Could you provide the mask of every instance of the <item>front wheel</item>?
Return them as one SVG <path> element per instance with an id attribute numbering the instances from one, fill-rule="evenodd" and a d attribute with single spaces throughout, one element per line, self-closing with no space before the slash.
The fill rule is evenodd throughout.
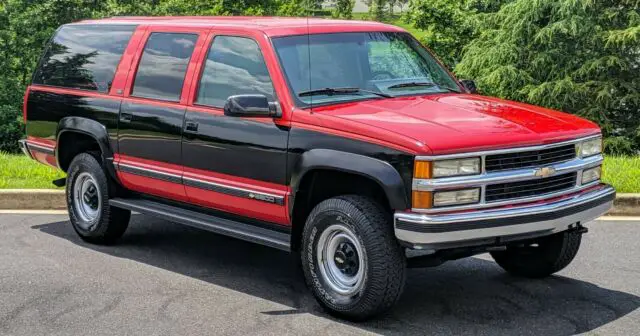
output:
<path id="1" fill-rule="evenodd" d="M 111 186 L 102 166 L 93 155 L 86 153 L 81 153 L 72 160 L 68 172 L 66 193 L 68 210 L 71 223 L 74 229 L 83 240 L 93 243 L 102 244 L 112 243 L 124 233 L 128 226 L 131 211 L 110 206 L 109 199 L 115 188 Z"/>
<path id="2" fill-rule="evenodd" d="M 540 278 L 548 276 L 559 271 L 568 266 L 577 254 L 580 246 L 582 234 L 575 231 L 566 231 L 554 234 L 516 245 L 508 246 L 505 251 L 497 251 L 491 252 L 491 255 L 498 265 L 508 272 L 514 275 L 531 278 Z"/>
<path id="3" fill-rule="evenodd" d="M 368 198 L 359 196 L 342 196 L 323 201 L 314 208 L 305 224 L 301 254 L 303 271 L 308 285 L 321 306 L 333 315 L 352 320 L 363 320 L 379 314 L 391 308 L 399 298 L 404 286 L 406 267 L 406 259 L 402 249 L 395 239 L 389 215 L 374 201 Z"/>

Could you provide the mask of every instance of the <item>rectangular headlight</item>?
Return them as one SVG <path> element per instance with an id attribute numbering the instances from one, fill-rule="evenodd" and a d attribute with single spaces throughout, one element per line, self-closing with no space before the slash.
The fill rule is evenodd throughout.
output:
<path id="1" fill-rule="evenodd" d="M 586 184 L 600 179 L 601 177 L 601 166 L 591 168 L 583 171 L 582 176 L 581 184 Z"/>
<path id="2" fill-rule="evenodd" d="M 437 161 L 433 161 L 433 177 L 446 177 L 466 175 L 471 175 L 480 174 L 480 158 L 468 158 L 464 159 L 457 159 Z"/>
<path id="3" fill-rule="evenodd" d="M 448 191 L 434 192 L 433 203 L 434 207 L 443 206 L 458 205 L 478 203 L 480 198 L 480 190 L 478 187 L 473 189 L 469 189 L 452 191 Z"/>
<path id="4" fill-rule="evenodd" d="M 602 152 L 602 139 L 603 138 L 599 137 L 594 139 L 586 141 L 583 142 L 578 145 L 579 147 L 579 153 L 580 157 L 587 157 L 599 154 Z"/>

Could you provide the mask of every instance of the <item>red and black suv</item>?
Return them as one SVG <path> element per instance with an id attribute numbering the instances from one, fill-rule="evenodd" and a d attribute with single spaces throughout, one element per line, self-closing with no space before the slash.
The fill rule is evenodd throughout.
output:
<path id="1" fill-rule="evenodd" d="M 68 176 L 56 184 L 65 184 L 70 221 L 81 238 L 92 243 L 111 243 L 124 233 L 132 210 L 299 254 L 307 284 L 321 305 L 333 314 L 350 319 L 364 319 L 389 309 L 401 295 L 407 266 L 430 266 L 488 251 L 503 269 L 518 276 L 545 277 L 566 267 L 576 255 L 586 223 L 610 209 L 616 191 L 600 182 L 602 138 L 597 124 L 553 110 L 477 95 L 472 81 L 458 81 L 422 46 L 403 29 L 381 23 L 316 19 L 223 17 L 124 17 L 69 24 L 59 28 L 46 48 L 23 103 L 28 138 L 21 143 L 25 152 L 37 161 L 61 168 Z"/>

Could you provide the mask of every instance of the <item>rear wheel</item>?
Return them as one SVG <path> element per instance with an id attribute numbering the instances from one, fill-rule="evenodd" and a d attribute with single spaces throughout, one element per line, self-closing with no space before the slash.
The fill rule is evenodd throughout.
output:
<path id="1" fill-rule="evenodd" d="M 522 244 L 508 246 L 506 251 L 501 251 L 491 252 L 493 259 L 505 270 L 514 275 L 532 278 L 540 278 L 548 276 L 559 271 L 568 266 L 577 254 L 580 246 L 582 234 L 574 231 L 565 231 L 544 237 Z"/>
<path id="2" fill-rule="evenodd" d="M 402 249 L 395 239 L 389 215 L 372 199 L 359 196 L 342 196 L 323 201 L 317 205 L 307 219 L 304 230 L 301 257 L 302 265 L 306 281 L 319 303 L 331 314 L 351 320 L 363 320 L 384 312 L 392 307 L 399 298 L 404 286 L 406 267 L 406 260 Z"/>
<path id="3" fill-rule="evenodd" d="M 110 183 L 101 165 L 93 155 L 86 153 L 81 153 L 73 159 L 68 169 L 67 186 L 66 190 L 67 204 L 70 220 L 74 229 L 82 239 L 92 243 L 105 244 L 112 243 L 124 233 L 128 226 L 130 215 L 130 211 L 109 206 L 109 198 L 116 189 Z"/>

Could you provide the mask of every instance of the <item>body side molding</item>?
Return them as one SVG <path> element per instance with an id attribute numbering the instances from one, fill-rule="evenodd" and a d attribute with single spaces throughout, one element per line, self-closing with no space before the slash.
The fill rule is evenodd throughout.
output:
<path id="1" fill-rule="evenodd" d="M 384 191 L 392 208 L 398 210 L 407 209 L 409 204 L 407 200 L 405 186 L 402 178 L 396 169 L 387 162 L 374 158 L 362 155 L 346 152 L 328 149 L 313 149 L 304 153 L 301 158 L 300 163 L 291 174 L 291 185 L 294 198 L 300 184 L 307 172 L 317 169 L 333 170 L 355 174 L 374 180 Z"/>

